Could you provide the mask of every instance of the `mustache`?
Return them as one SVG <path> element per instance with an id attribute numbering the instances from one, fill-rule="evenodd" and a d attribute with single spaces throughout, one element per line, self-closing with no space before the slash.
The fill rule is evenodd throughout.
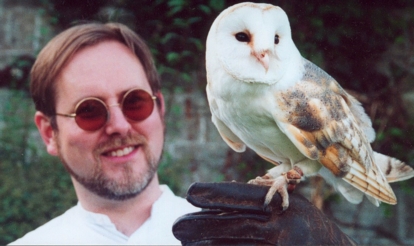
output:
<path id="1" fill-rule="evenodd" d="M 140 134 L 135 134 L 133 135 L 129 133 L 128 135 L 124 136 L 112 136 L 107 140 L 97 145 L 94 151 L 95 156 L 99 156 L 99 155 L 112 149 L 113 149 L 128 145 L 143 145 L 144 147 L 148 145 L 147 139 L 142 135 Z"/>

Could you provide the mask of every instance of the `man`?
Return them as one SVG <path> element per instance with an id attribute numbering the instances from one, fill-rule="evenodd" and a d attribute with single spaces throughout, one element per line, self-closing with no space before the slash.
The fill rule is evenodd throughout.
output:
<path id="1" fill-rule="evenodd" d="M 79 203 L 63 214 L 17 240 L 13 244 L 178 244 L 171 231 L 173 222 L 181 215 L 199 210 L 188 203 L 183 199 L 175 196 L 167 186 L 160 186 L 157 175 L 157 167 L 161 156 L 164 139 L 164 100 L 160 88 L 160 84 L 151 55 L 147 46 L 137 35 L 124 25 L 113 24 L 83 24 L 68 29 L 51 40 L 40 53 L 32 69 L 31 76 L 31 92 L 36 108 L 34 120 L 49 154 L 59 157 L 71 176 Z"/>

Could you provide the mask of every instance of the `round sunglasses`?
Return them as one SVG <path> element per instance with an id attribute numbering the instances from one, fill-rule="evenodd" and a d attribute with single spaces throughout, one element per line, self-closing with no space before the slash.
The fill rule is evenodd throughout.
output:
<path id="1" fill-rule="evenodd" d="M 100 99 L 93 97 L 84 98 L 75 105 L 75 113 L 67 114 L 56 113 L 55 115 L 75 118 L 75 121 L 80 128 L 87 131 L 95 131 L 103 127 L 109 121 L 109 107 L 120 106 L 125 117 L 136 122 L 143 121 L 151 115 L 154 108 L 154 101 L 157 97 L 150 94 L 144 90 L 135 88 L 126 92 L 122 100 L 121 104 L 107 105 Z"/>

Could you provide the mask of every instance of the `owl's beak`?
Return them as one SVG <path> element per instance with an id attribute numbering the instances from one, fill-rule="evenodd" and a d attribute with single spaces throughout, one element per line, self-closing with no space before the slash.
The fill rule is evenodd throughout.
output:
<path id="1" fill-rule="evenodd" d="M 265 69 L 266 73 L 267 73 L 269 66 L 269 56 L 267 52 L 266 51 L 262 51 L 260 52 L 255 52 L 255 54 L 254 54 L 257 59 L 262 65 Z"/>

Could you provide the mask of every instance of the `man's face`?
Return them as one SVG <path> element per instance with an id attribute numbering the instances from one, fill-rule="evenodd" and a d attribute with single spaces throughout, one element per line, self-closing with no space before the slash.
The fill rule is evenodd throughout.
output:
<path id="1" fill-rule="evenodd" d="M 155 174 L 162 151 L 164 139 L 163 108 L 154 107 L 152 114 L 146 119 L 140 122 L 134 122 L 126 119 L 119 106 L 108 107 L 110 118 L 106 125 L 100 129 L 92 132 L 81 129 L 72 118 L 57 116 L 58 131 L 54 131 L 54 139 L 56 143 L 56 149 L 47 148 L 50 153 L 59 155 L 66 168 L 77 181 L 89 190 L 103 197 L 119 200 L 133 197 L 141 192 L 151 180 Z M 57 81 L 57 90 L 56 112 L 67 114 L 74 113 L 75 105 L 85 97 L 95 97 L 100 99 L 108 105 L 114 105 L 120 103 L 125 92 L 132 88 L 139 88 L 152 93 L 141 63 L 126 46 L 114 41 L 107 41 L 82 49 L 72 58 L 62 71 Z"/>

